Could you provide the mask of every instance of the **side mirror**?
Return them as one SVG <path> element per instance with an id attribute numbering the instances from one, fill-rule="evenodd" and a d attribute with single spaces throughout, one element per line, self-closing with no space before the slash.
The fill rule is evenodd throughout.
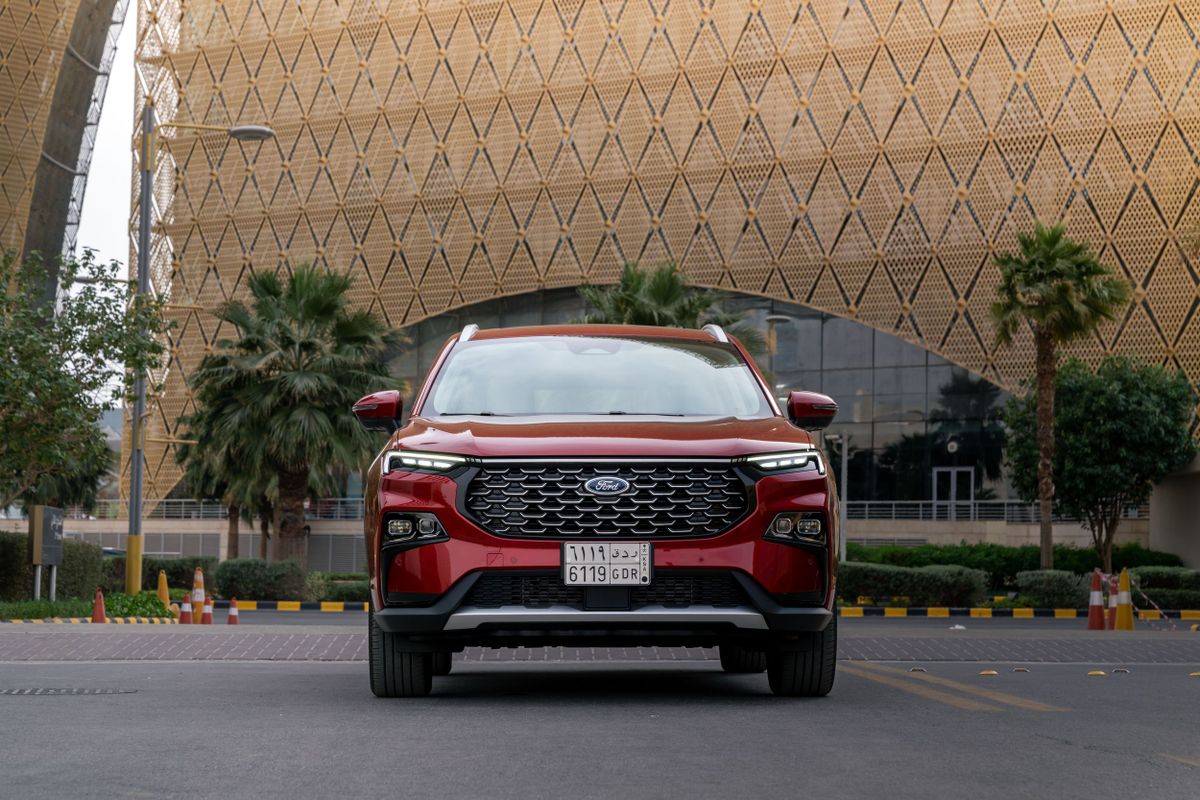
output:
<path id="1" fill-rule="evenodd" d="M 811 431 L 825 429 L 833 421 L 838 409 L 837 403 L 826 395 L 814 392 L 804 391 L 793 391 L 789 393 L 787 404 L 787 415 L 792 424 L 803 429 Z"/>
<path id="2" fill-rule="evenodd" d="M 367 429 L 384 431 L 390 434 L 398 428 L 402 409 L 402 400 L 399 390 L 387 390 L 367 395 L 356 402 L 352 409 L 359 422 Z"/>

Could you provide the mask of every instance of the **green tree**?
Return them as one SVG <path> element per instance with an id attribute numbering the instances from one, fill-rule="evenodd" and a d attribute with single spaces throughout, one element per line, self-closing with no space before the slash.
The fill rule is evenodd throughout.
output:
<path id="1" fill-rule="evenodd" d="M 697 328 L 704 324 L 717 324 L 739 339 L 751 354 L 762 355 L 766 348 L 763 336 L 739 316 L 722 311 L 718 306 L 724 295 L 718 291 L 691 287 L 673 263 L 668 263 L 646 270 L 633 263 L 627 263 L 617 284 L 606 286 L 580 286 L 578 292 L 595 310 L 584 317 L 583 321 L 592 324 L 620 324 L 691 328 Z"/>
<path id="2" fill-rule="evenodd" d="M 385 371 L 385 353 L 402 342 L 402 336 L 369 312 L 351 309 L 347 295 L 352 283 L 348 277 L 302 265 L 284 282 L 274 273 L 261 273 L 249 278 L 250 303 L 227 302 L 215 315 L 238 332 L 235 339 L 218 341 L 214 352 L 204 358 L 190 380 L 199 407 L 191 420 L 201 427 L 194 452 L 215 478 L 233 488 L 240 505 L 252 502 L 259 507 L 268 490 L 264 480 L 272 480 L 276 515 L 273 556 L 306 562 L 307 536 L 304 515 L 304 500 L 336 485 L 337 478 L 366 465 L 379 442 L 358 424 L 349 408 L 361 395 L 384 388 L 403 388 Z"/>
<path id="3" fill-rule="evenodd" d="M 1123 358 L 1108 357 L 1094 373 L 1076 358 L 1065 363 L 1057 375 L 1054 424 L 1056 446 L 1053 465 L 1056 510 L 1062 515 L 1085 521 L 1107 572 L 1112 570 L 1112 544 L 1123 510 L 1146 503 L 1154 485 L 1167 474 L 1182 467 L 1195 453 L 1195 443 L 1188 431 L 1195 398 L 1184 374 L 1139 364 Z M 1006 456 L 1015 487 L 1023 498 L 1031 499 L 1039 494 L 1036 391 L 1027 397 L 1011 399 L 1005 417 L 1012 433 Z"/>
<path id="4" fill-rule="evenodd" d="M 129 396 L 134 372 L 157 364 L 164 349 L 157 338 L 166 328 L 157 302 L 151 297 L 138 297 L 133 287 L 119 276 L 119 264 L 97 262 L 89 250 L 79 259 L 65 259 L 58 268 L 53 292 L 58 302 L 45 303 L 48 270 L 36 254 L 19 261 L 11 251 L 0 256 L 0 282 L 7 290 L 0 298 L 0 509 L 24 498 L 86 499 L 89 481 L 94 491 L 98 465 L 107 465 L 110 455 L 100 427 L 101 415 Z"/>
<path id="5" fill-rule="evenodd" d="M 1005 253 L 995 257 L 1001 274 L 997 300 L 990 309 L 997 327 L 996 344 L 1010 346 L 1021 329 L 1028 325 L 1032 331 L 1035 349 L 1037 410 L 1036 414 L 1039 457 L 1037 465 L 1042 569 L 1053 569 L 1052 512 L 1055 489 L 1052 470 L 1055 446 L 1053 423 L 1054 385 L 1060 344 L 1093 335 L 1102 321 L 1112 319 L 1129 302 L 1130 286 L 1097 261 L 1088 245 L 1066 237 L 1064 225 L 1046 227 L 1038 223 L 1032 233 L 1018 235 L 1019 254 Z"/>

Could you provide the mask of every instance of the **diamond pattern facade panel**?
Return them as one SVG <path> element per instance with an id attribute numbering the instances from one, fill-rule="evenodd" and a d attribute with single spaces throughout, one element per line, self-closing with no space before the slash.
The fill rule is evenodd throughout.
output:
<path id="1" fill-rule="evenodd" d="M 310 260 L 355 274 L 357 301 L 402 325 L 496 296 L 615 279 L 622 262 L 675 260 L 696 283 L 803 303 L 896 334 L 1010 388 L 1031 371 L 1030 342 L 997 352 L 988 313 L 998 276 L 990 260 L 1037 220 L 1061 221 L 1138 286 L 1136 306 L 1073 351 L 1095 361 L 1104 352 L 1129 353 L 1200 376 L 1200 280 L 1190 243 L 1200 226 L 1200 66 L 1200 0 L 461 0 L 149 0 L 140 11 L 138 81 L 164 120 L 206 124 L 267 123 L 279 133 L 276 141 L 247 145 L 181 130 L 162 147 L 156 167 L 153 273 L 178 322 L 154 413 L 150 493 L 166 493 L 178 478 L 168 444 L 190 403 L 184 378 L 222 332 L 209 312 L 240 291 L 249 270 L 273 270 Z"/>
<path id="2" fill-rule="evenodd" d="M 36 174 L 41 158 L 42 142 L 62 59 L 67 57 L 66 48 L 69 31 L 78 6 L 78 0 L 7 0 L 0 4 L 0 248 L 18 250 L 23 248 Z"/>

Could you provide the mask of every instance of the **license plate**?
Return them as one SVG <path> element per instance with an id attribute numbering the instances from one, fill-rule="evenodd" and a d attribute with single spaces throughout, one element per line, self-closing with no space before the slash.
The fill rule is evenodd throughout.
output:
<path id="1" fill-rule="evenodd" d="M 587 542 L 583 543 L 563 543 L 562 548 L 562 577 L 564 584 L 575 586 L 632 586 L 649 584 L 651 580 L 652 551 L 650 542 Z"/>

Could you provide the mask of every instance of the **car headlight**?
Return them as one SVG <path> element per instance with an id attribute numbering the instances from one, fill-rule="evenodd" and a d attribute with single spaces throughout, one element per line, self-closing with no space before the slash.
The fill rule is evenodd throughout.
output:
<path id="1" fill-rule="evenodd" d="M 765 533 L 765 539 L 793 543 L 823 544 L 826 540 L 826 533 L 824 523 L 824 516 L 822 512 L 785 512 L 776 515 Z"/>
<path id="2" fill-rule="evenodd" d="M 745 457 L 744 462 L 762 472 L 808 471 L 812 470 L 824 476 L 825 466 L 817 450 L 809 450 L 784 452 Z"/>
<path id="3" fill-rule="evenodd" d="M 385 517 L 383 524 L 383 540 L 385 545 L 391 544 L 410 543 L 422 544 L 440 541 L 446 541 L 449 537 L 435 514 L 427 512 L 415 512 L 401 513 L 389 512 Z"/>
<path id="4" fill-rule="evenodd" d="M 460 456 L 404 450 L 392 450 L 386 454 L 384 464 L 384 473 L 396 470 L 432 473 L 443 473 L 449 471 L 466 463 L 466 459 Z"/>

